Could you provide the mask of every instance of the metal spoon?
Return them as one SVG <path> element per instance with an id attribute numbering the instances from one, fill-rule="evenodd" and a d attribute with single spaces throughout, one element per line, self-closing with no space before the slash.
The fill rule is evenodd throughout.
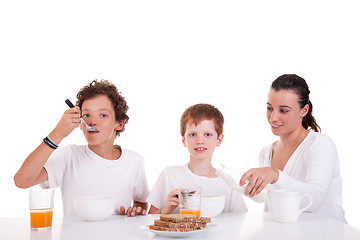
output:
<path id="1" fill-rule="evenodd" d="M 88 126 L 88 125 L 85 120 L 84 120 L 82 116 L 80 117 L 80 121 L 81 121 L 85 124 L 86 128 L 87 131 L 92 132 L 98 132 L 98 130 L 96 128 Z M 66 98 L 65 103 L 71 108 L 75 107 L 69 99 L 67 99 Z"/>

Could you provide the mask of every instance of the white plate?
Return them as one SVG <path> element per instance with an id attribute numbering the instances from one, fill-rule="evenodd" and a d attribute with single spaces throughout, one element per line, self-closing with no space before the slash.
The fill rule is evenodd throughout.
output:
<path id="1" fill-rule="evenodd" d="M 206 227 L 200 230 L 196 230 L 187 232 L 176 232 L 164 231 L 160 231 L 149 229 L 149 226 L 148 226 L 141 227 L 145 229 L 146 229 L 151 232 L 159 236 L 166 237 L 177 238 L 181 238 L 190 237 L 195 235 L 202 234 L 210 229 L 208 228 L 210 227 Z"/>

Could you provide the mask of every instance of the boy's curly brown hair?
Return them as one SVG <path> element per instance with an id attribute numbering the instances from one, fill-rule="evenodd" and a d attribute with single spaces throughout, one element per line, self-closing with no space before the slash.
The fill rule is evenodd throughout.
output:
<path id="1" fill-rule="evenodd" d="M 99 82 L 97 79 L 80 89 L 77 95 L 77 100 L 76 105 L 79 106 L 80 110 L 82 109 L 82 105 L 85 100 L 92 98 L 99 95 L 103 95 L 107 96 L 110 100 L 114 109 L 116 121 L 124 123 L 124 126 L 128 123 L 129 118 L 127 114 L 128 108 L 127 103 L 125 99 L 118 90 L 115 85 L 104 79 Z M 125 127 L 120 130 L 116 130 L 116 136 L 119 136 L 121 132 L 125 131 Z"/>

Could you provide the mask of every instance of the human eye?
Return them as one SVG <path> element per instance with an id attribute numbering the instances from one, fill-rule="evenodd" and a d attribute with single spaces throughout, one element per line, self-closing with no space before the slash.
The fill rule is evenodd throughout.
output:
<path id="1" fill-rule="evenodd" d="M 280 112 L 282 113 L 286 113 L 290 110 L 282 109 L 281 109 Z"/>
<path id="2" fill-rule="evenodd" d="M 207 137 L 211 137 L 213 135 L 210 133 L 205 133 L 206 138 Z"/>
<path id="3" fill-rule="evenodd" d="M 89 114 L 83 114 L 82 117 L 85 118 L 89 117 Z"/>
<path id="4" fill-rule="evenodd" d="M 194 133 L 190 133 L 189 136 L 191 137 L 195 137 L 197 135 Z"/>
<path id="5" fill-rule="evenodd" d="M 108 116 L 105 114 L 100 114 L 100 117 L 104 118 Z"/>
<path id="6" fill-rule="evenodd" d="M 270 111 L 274 110 L 273 109 L 272 107 L 268 106 L 267 105 L 267 110 Z"/>

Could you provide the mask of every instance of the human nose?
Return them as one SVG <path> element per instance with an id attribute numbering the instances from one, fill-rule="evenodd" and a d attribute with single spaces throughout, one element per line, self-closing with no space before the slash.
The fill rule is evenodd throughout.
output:
<path id="1" fill-rule="evenodd" d="M 270 122 L 274 122 L 278 121 L 279 117 L 278 113 L 276 111 L 272 111 L 270 114 L 269 118 Z"/>
<path id="2" fill-rule="evenodd" d="M 198 145 L 205 143 L 204 142 L 204 140 L 202 136 L 198 136 L 196 140 Z"/>
<path id="3" fill-rule="evenodd" d="M 97 126 L 97 122 L 96 118 L 92 116 L 88 116 L 88 118 L 87 116 L 85 120 L 87 124 L 87 125 L 92 127 Z"/>

